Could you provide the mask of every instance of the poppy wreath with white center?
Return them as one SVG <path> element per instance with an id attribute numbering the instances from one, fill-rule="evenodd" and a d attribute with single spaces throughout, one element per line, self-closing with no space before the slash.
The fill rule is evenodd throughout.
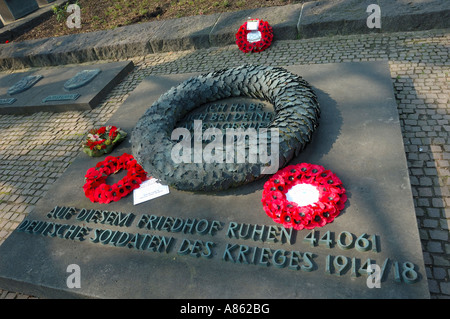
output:
<path id="1" fill-rule="evenodd" d="M 113 201 L 117 201 L 126 196 L 135 189 L 140 187 L 141 183 L 147 179 L 147 174 L 137 162 L 132 155 L 124 153 L 123 155 L 118 157 L 108 156 L 94 167 L 90 168 L 85 175 L 85 184 L 83 187 L 86 197 L 90 199 L 93 202 L 97 202 L 102 204 L 106 204 Z M 106 180 L 109 175 L 116 173 L 123 169 L 127 171 L 127 175 L 115 184 L 111 185 L 106 184 Z"/>
<path id="2" fill-rule="evenodd" d="M 259 20 L 258 30 L 261 34 L 261 39 L 258 41 L 250 43 L 247 39 L 247 34 L 251 31 L 247 29 L 247 22 L 240 26 L 236 35 L 236 43 L 241 51 L 245 53 L 254 52 L 260 52 L 265 50 L 271 45 L 273 38 L 273 30 L 271 26 L 265 21 Z"/>
<path id="3" fill-rule="evenodd" d="M 340 180 L 335 174 L 321 166 L 305 163 L 294 165 L 290 165 L 279 171 L 275 174 L 265 183 L 262 198 L 263 207 L 267 215 L 272 218 L 275 222 L 282 224 L 285 228 L 293 228 L 297 230 L 317 228 L 332 222 L 340 213 L 344 209 L 347 198 L 344 188 Z M 308 184 L 314 186 L 317 190 L 319 194 L 319 200 L 315 203 L 300 207 L 297 203 L 287 200 L 286 195 L 291 188 L 299 184 Z"/>

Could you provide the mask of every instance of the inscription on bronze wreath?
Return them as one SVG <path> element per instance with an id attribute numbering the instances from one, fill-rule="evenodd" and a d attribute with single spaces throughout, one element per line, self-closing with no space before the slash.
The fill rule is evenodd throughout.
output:
<path id="1" fill-rule="evenodd" d="M 267 128 L 274 116 L 274 111 L 273 106 L 268 103 L 258 101 L 253 99 L 237 98 L 230 98 L 232 99 L 223 100 L 218 103 L 213 103 L 207 104 L 190 113 L 177 123 L 176 127 L 187 128 L 193 137 L 194 130 L 199 128 L 194 125 L 200 125 L 203 132 L 208 129 L 213 128 L 220 129 L 224 135 L 228 129 L 254 129 Z M 205 139 L 207 142 L 209 139 Z"/>

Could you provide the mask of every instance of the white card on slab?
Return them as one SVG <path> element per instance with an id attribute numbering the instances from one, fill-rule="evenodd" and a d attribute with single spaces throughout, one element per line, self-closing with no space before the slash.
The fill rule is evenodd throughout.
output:
<path id="1" fill-rule="evenodd" d="M 252 31 L 254 31 L 258 30 L 259 22 L 259 20 L 248 20 L 247 23 L 247 30 Z"/>
<path id="2" fill-rule="evenodd" d="M 169 193 L 169 186 L 160 184 L 156 178 L 152 178 L 145 181 L 141 184 L 139 188 L 133 190 L 133 199 L 134 205 L 136 205 L 149 200 L 162 196 Z"/>

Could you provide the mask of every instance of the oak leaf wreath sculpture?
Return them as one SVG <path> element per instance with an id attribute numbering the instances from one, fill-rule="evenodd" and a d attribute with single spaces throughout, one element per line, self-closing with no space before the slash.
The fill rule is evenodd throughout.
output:
<path id="1" fill-rule="evenodd" d="M 165 184 L 180 190 L 195 191 L 218 191 L 252 182 L 264 176 L 261 163 L 175 163 L 171 157 L 171 151 L 178 141 L 171 140 L 171 133 L 176 128 L 177 122 L 193 110 L 206 103 L 234 97 L 248 97 L 267 101 L 274 106 L 275 115 L 267 129 L 275 128 L 279 130 L 279 167 L 283 167 L 310 142 L 312 134 L 318 125 L 320 110 L 316 95 L 308 83 L 301 76 L 293 74 L 282 68 L 256 65 L 243 65 L 238 67 L 225 69 L 191 77 L 160 96 L 138 121 L 131 135 L 132 154 L 145 170 Z"/>

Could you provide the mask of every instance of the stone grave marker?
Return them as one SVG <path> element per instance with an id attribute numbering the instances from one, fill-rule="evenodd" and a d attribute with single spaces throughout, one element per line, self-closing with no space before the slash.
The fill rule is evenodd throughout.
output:
<path id="1" fill-rule="evenodd" d="M 0 14 L 5 21 L 6 22 L 12 22 L 24 16 L 37 10 L 39 7 L 35 0 L 0 0 Z"/>
<path id="2" fill-rule="evenodd" d="M 315 230 L 296 231 L 285 229 L 266 215 L 261 204 L 262 190 L 267 177 L 239 187 L 213 192 L 190 192 L 170 188 L 170 193 L 135 206 L 131 195 L 109 204 L 92 203 L 83 194 L 84 174 L 101 160 L 81 153 L 30 214 L 0 247 L 0 287 L 44 297 L 153 298 L 302 298 L 430 298 L 400 128 L 388 63 L 376 62 L 330 64 L 287 67 L 288 71 L 302 76 L 314 87 L 321 109 L 320 123 L 310 143 L 290 164 L 306 162 L 322 165 L 338 175 L 347 190 L 348 202 L 345 208 L 333 222 Z M 145 78 L 108 122 L 130 132 L 147 109 L 165 92 L 195 74 L 155 75 Z M 222 102 L 217 101 L 198 111 L 197 116 L 227 116 Z M 113 151 L 112 157 L 131 152 L 132 146 L 128 138 Z M 75 268 L 81 271 L 76 286 L 72 280 Z M 112 184 L 124 175 L 119 174 L 106 180 Z M 369 268 L 376 265 L 379 273 L 370 274 Z M 260 101 L 255 99 L 244 103 L 258 106 Z M 244 102 L 229 101 L 226 108 Z"/>
<path id="3" fill-rule="evenodd" d="M 37 0 L 37 2 L 40 6 L 44 6 L 55 1 L 56 0 Z"/>
<path id="4" fill-rule="evenodd" d="M 74 110 L 86 110 L 94 108 L 116 84 L 120 82 L 133 68 L 133 63 L 129 61 L 84 65 L 44 68 L 0 76 L 0 114 L 26 114 L 43 111 L 58 112 Z"/>

